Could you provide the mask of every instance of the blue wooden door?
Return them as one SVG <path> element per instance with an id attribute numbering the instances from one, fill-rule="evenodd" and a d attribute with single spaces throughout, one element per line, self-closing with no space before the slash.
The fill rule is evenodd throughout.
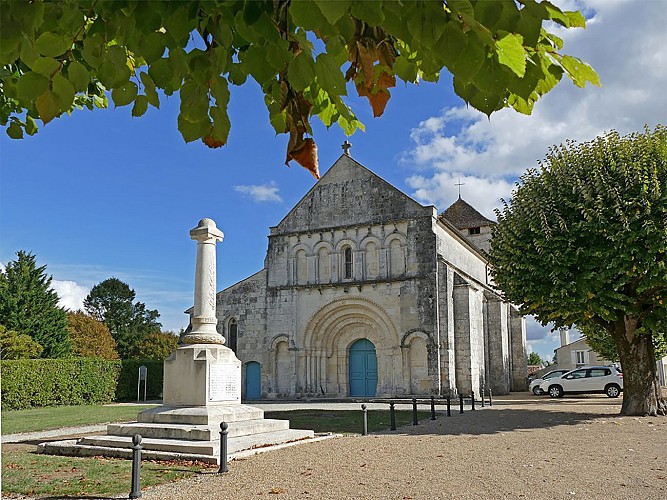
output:
<path id="1" fill-rule="evenodd" d="M 245 376 L 245 398 L 250 400 L 259 399 L 261 396 L 261 365 L 257 362 L 248 362 L 246 365 Z"/>
<path id="2" fill-rule="evenodd" d="M 373 343 L 366 339 L 360 339 L 353 344 L 349 350 L 349 374 L 350 396 L 372 397 L 376 395 L 377 384 L 378 380 L 377 357 L 375 347 Z"/>

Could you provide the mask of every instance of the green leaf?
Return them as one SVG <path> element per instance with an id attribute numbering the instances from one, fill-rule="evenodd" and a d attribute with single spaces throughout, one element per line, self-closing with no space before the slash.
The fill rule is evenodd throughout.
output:
<path id="1" fill-rule="evenodd" d="M 315 78 L 315 64 L 310 54 L 306 52 L 300 52 L 290 63 L 288 67 L 288 79 L 291 87 L 297 91 L 302 91 L 312 83 Z"/>
<path id="2" fill-rule="evenodd" d="M 347 0 L 340 0 L 336 1 L 326 0 L 316 0 L 314 2 L 327 20 L 331 25 L 335 25 L 348 11 L 352 2 Z"/>
<path id="3" fill-rule="evenodd" d="M 344 76 L 341 71 L 339 66 L 331 55 L 324 53 L 317 55 L 315 66 L 315 72 L 319 86 L 330 94 L 339 95 L 347 95 Z"/>
<path id="4" fill-rule="evenodd" d="M 185 118 L 181 113 L 178 117 L 178 129 L 180 132 L 186 143 L 199 139 L 207 135 L 210 130 L 211 126 L 210 120 L 209 120 L 207 115 L 205 120 L 197 122 L 191 122 Z"/>
<path id="5" fill-rule="evenodd" d="M 468 42 L 453 66 L 450 70 L 456 78 L 465 83 L 469 82 L 479 71 L 486 59 L 486 49 L 474 32 L 468 32 L 467 35 Z"/>
<path id="6" fill-rule="evenodd" d="M 227 113 L 225 109 L 218 106 L 213 106 L 210 110 L 210 115 L 213 120 L 213 129 L 211 133 L 212 137 L 217 141 L 224 143 L 227 142 L 231 124 Z"/>
<path id="7" fill-rule="evenodd" d="M 68 78 L 77 92 L 82 92 L 86 91 L 90 82 L 90 75 L 88 71 L 83 64 L 76 61 L 72 61 L 67 68 Z"/>
<path id="8" fill-rule="evenodd" d="M 208 118 L 209 102 L 208 89 L 200 85 L 193 81 L 186 81 L 180 89 L 180 93 L 181 103 L 180 108 L 181 112 L 179 116 L 181 116 L 191 122 L 200 122 Z"/>
<path id="9" fill-rule="evenodd" d="M 23 131 L 21 127 L 18 123 L 14 122 L 12 122 L 6 130 L 7 135 L 11 138 L 14 139 L 22 139 L 23 137 Z"/>
<path id="10" fill-rule="evenodd" d="M 49 85 L 49 79 L 34 72 L 26 72 L 18 79 L 17 86 L 18 98 L 23 100 L 34 101 L 48 89 Z"/>
<path id="11" fill-rule="evenodd" d="M 319 7 L 314 2 L 308 1 L 297 1 L 291 3 L 289 7 L 289 14 L 291 17 L 294 26 L 298 26 L 308 31 L 312 31 L 319 29 L 323 26 L 331 25 Z"/>
<path id="12" fill-rule="evenodd" d="M 144 95 L 138 95 L 135 101 L 132 111 L 132 116 L 136 117 L 140 117 L 147 111 L 148 105 L 148 98 Z"/>
<path id="13" fill-rule="evenodd" d="M 159 97 L 156 88 L 155 84 L 150 76 L 145 72 L 140 72 L 140 78 L 144 86 L 144 91 L 149 104 L 153 105 L 154 107 L 159 108 Z"/>
<path id="14" fill-rule="evenodd" d="M 216 101 L 216 105 L 221 108 L 226 108 L 229 102 L 230 97 L 230 93 L 227 80 L 221 76 L 215 76 L 211 81 L 211 85 L 210 89 L 212 95 Z"/>
<path id="15" fill-rule="evenodd" d="M 30 41 L 25 38 L 21 43 L 20 55 L 21 61 L 34 70 L 35 69 L 31 67 L 34 63 L 40 56 L 39 52 L 35 49 Z"/>
<path id="16" fill-rule="evenodd" d="M 30 115 L 26 115 L 26 118 L 25 131 L 28 135 L 32 136 L 36 134 L 38 130 L 37 125 L 35 121 Z"/>
<path id="17" fill-rule="evenodd" d="M 149 64 L 163 57 L 165 50 L 167 39 L 164 33 L 156 31 L 148 34 L 142 38 L 141 45 L 141 53 L 145 61 Z"/>
<path id="18" fill-rule="evenodd" d="M 243 54 L 243 56 L 240 62 L 246 67 L 249 74 L 262 86 L 275 77 L 277 73 L 276 69 L 267 63 L 267 51 L 266 47 L 256 46 L 251 46 Z"/>
<path id="19" fill-rule="evenodd" d="M 37 73 L 49 78 L 57 72 L 61 65 L 58 61 L 52 58 L 46 57 L 40 57 L 36 60 L 35 60 L 32 66 L 32 70 Z"/>
<path id="20" fill-rule="evenodd" d="M 119 87 L 113 89 L 111 93 L 111 97 L 116 107 L 124 106 L 129 104 L 133 102 L 137 97 L 138 89 L 137 84 L 133 82 L 126 82 L 123 86 Z"/>
<path id="21" fill-rule="evenodd" d="M 380 25 L 384 21 L 383 6 L 383 2 L 369 1 L 356 1 L 352 3 L 351 10 L 351 14 L 358 19 L 360 19 L 372 26 Z"/>
<path id="22" fill-rule="evenodd" d="M 599 77 L 595 71 L 585 62 L 577 58 L 566 55 L 561 58 L 560 62 L 570 78 L 578 87 L 584 87 L 587 81 L 597 86 L 601 86 Z"/>
<path id="23" fill-rule="evenodd" d="M 277 134 L 285 133 L 287 131 L 286 120 L 286 110 L 279 111 L 275 110 L 276 111 L 270 112 L 270 122 L 274 129 Z"/>
<path id="24" fill-rule="evenodd" d="M 157 87 L 161 88 L 165 88 L 174 77 L 174 72 L 169 60 L 164 58 L 161 58 L 154 62 L 148 69 L 148 74 Z"/>
<path id="25" fill-rule="evenodd" d="M 395 59 L 394 65 L 394 71 L 396 75 L 401 79 L 406 82 L 411 82 L 416 83 L 418 79 L 418 68 L 416 64 L 408 59 L 408 57 L 400 56 Z"/>
<path id="26" fill-rule="evenodd" d="M 52 91 L 47 89 L 44 93 L 39 96 L 35 102 L 38 113 L 44 124 L 48 123 L 60 113 L 60 108 L 57 96 Z"/>
<path id="27" fill-rule="evenodd" d="M 462 52 L 468 43 L 468 37 L 462 32 L 459 22 L 451 21 L 446 24 L 442 35 L 437 41 L 435 45 L 435 49 L 439 54 L 444 64 L 451 71 Z"/>
<path id="28" fill-rule="evenodd" d="M 70 109 L 74 101 L 75 94 L 75 90 L 72 84 L 67 79 L 60 75 L 56 75 L 52 81 L 52 89 L 58 99 L 59 105 L 61 110 L 66 111 Z"/>
<path id="29" fill-rule="evenodd" d="M 522 77 L 525 75 L 526 67 L 526 53 L 523 44 L 523 38 L 520 34 L 506 33 L 501 35 L 501 38 L 496 43 L 497 54 L 499 62 L 512 70 L 517 76 Z"/>
<path id="30" fill-rule="evenodd" d="M 571 27 L 575 27 L 586 28 L 586 22 L 585 18 L 581 12 L 577 11 L 565 11 L 564 13 L 567 17 L 569 21 Z"/>
<path id="31" fill-rule="evenodd" d="M 72 43 L 72 39 L 61 36 L 51 32 L 44 32 L 35 40 L 35 49 L 44 56 L 49 57 L 56 57 L 61 55 L 71 47 Z"/>

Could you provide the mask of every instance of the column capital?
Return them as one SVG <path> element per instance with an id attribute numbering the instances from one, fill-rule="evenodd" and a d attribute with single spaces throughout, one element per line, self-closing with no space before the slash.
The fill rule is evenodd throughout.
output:
<path id="1" fill-rule="evenodd" d="M 214 243 L 223 241 L 224 236 L 223 232 L 219 230 L 213 220 L 208 218 L 204 218 L 199 221 L 198 226 L 190 230 L 190 238 L 199 242 L 199 243 L 210 242 Z"/>

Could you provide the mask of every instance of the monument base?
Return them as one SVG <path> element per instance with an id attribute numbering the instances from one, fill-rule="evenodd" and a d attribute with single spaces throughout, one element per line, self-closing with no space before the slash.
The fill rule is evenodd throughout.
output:
<path id="1" fill-rule="evenodd" d="M 132 436 L 138 434 L 142 437 L 143 455 L 155 459 L 181 458 L 218 463 L 220 450 L 220 424 L 225 421 L 228 425 L 228 454 L 232 456 L 244 450 L 254 450 L 284 443 L 296 442 L 314 437 L 314 431 L 290 429 L 288 420 L 265 419 L 263 410 L 241 403 L 241 363 L 230 349 L 222 345 L 212 344 L 196 344 L 178 347 L 164 363 L 164 405 L 140 412 L 137 422 L 107 425 L 107 435 L 87 437 L 75 441 L 42 443 L 38 451 L 49 454 L 127 456 L 131 453 Z"/>

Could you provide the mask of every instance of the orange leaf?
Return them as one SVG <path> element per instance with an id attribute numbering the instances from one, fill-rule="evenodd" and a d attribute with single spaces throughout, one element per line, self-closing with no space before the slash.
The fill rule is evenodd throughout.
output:
<path id="1" fill-rule="evenodd" d="M 371 48 L 370 50 L 359 41 L 357 41 L 357 45 L 359 52 L 360 60 L 362 71 L 364 75 L 365 83 L 366 87 L 371 88 L 373 84 L 375 71 L 374 68 L 375 54 L 375 50 Z"/>
<path id="2" fill-rule="evenodd" d="M 380 90 L 375 94 L 370 94 L 366 97 L 369 99 L 374 115 L 374 117 L 378 117 L 382 115 L 387 104 L 391 96 L 389 91 L 385 90 Z"/>
<path id="3" fill-rule="evenodd" d="M 396 80 L 395 76 L 387 73 L 383 72 L 378 80 L 377 86 L 381 89 L 385 90 L 396 86 Z"/>
<path id="4" fill-rule="evenodd" d="M 308 138 L 299 145 L 299 148 L 292 151 L 288 151 L 286 163 L 293 159 L 303 167 L 307 169 L 316 179 L 320 179 L 318 164 L 317 146 L 312 138 Z"/>
<path id="5" fill-rule="evenodd" d="M 213 135 L 207 135 L 202 139 L 205 144 L 210 148 L 219 148 L 225 145 L 225 141 L 220 141 L 214 138 Z"/>

